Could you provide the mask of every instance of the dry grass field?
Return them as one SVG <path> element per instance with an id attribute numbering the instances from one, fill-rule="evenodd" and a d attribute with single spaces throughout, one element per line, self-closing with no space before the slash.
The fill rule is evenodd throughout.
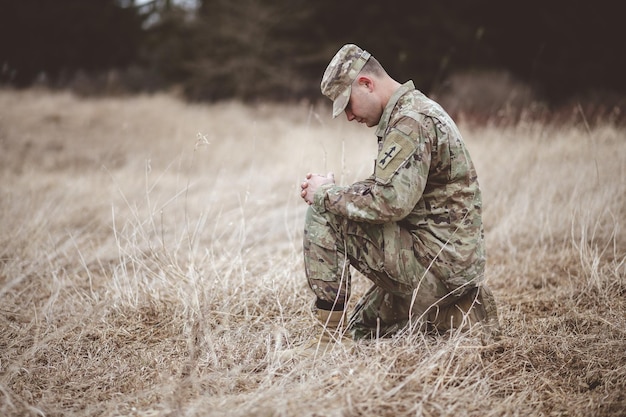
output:
<path id="1" fill-rule="evenodd" d="M 476 164 L 483 190 L 488 256 L 487 277 L 499 304 L 503 339 L 486 345 L 473 335 L 434 337 L 414 334 L 378 342 L 360 343 L 352 350 L 339 346 L 324 356 L 283 362 L 279 353 L 308 339 L 314 329 L 301 255 L 302 224 L 306 207 L 299 197 L 299 184 L 306 172 L 333 172 L 342 185 L 369 175 L 376 147 L 373 130 L 330 118 L 327 107 L 224 104 L 191 106 L 166 95 L 81 100 L 67 93 L 0 91 L 0 416 L 625 416 L 626 408 L 626 132 L 607 125 L 587 129 L 583 123 L 553 126 L 523 121 L 512 127 L 473 127 L 461 121 L 460 126 Z M 354 301 L 368 287 L 366 279 L 356 274 Z"/>

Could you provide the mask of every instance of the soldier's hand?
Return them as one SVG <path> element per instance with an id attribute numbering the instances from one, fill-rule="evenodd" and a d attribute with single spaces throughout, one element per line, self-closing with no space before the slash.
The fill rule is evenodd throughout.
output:
<path id="1" fill-rule="evenodd" d="M 301 196 L 307 204 L 311 205 L 313 202 L 314 195 L 317 189 L 321 186 L 325 184 L 331 183 L 335 184 L 334 174 L 330 171 L 327 176 L 317 174 L 307 173 L 305 180 L 301 185 Z"/>

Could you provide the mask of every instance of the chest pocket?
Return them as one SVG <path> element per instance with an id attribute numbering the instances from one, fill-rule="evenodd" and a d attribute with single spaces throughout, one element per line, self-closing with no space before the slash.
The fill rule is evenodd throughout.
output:
<path id="1" fill-rule="evenodd" d="M 382 145 L 382 148 L 377 157 L 375 167 L 375 177 L 377 181 L 383 184 L 388 184 L 391 180 L 396 172 L 409 160 L 416 150 L 416 143 L 411 138 L 412 128 L 404 125 L 398 125 L 392 129 L 387 135 Z"/>

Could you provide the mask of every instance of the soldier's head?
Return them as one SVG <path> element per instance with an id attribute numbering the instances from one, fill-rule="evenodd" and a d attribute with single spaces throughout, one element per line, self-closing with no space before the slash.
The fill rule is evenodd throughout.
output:
<path id="1" fill-rule="evenodd" d="M 370 127 L 378 124 L 385 106 L 390 95 L 386 93 L 391 82 L 397 84 L 387 74 L 379 62 L 368 52 L 353 44 L 345 44 L 334 56 L 325 71 L 321 83 L 321 93 L 333 101 L 333 109 L 332 114 L 334 118 L 345 111 L 348 120 L 356 120 Z"/>

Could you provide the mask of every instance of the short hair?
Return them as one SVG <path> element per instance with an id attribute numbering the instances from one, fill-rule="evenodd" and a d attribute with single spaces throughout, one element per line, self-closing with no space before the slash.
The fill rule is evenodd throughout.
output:
<path id="1" fill-rule="evenodd" d="M 385 70 L 380 63 L 375 57 L 371 56 L 363 67 L 361 73 L 369 74 L 377 76 L 383 76 L 387 74 Z"/>

